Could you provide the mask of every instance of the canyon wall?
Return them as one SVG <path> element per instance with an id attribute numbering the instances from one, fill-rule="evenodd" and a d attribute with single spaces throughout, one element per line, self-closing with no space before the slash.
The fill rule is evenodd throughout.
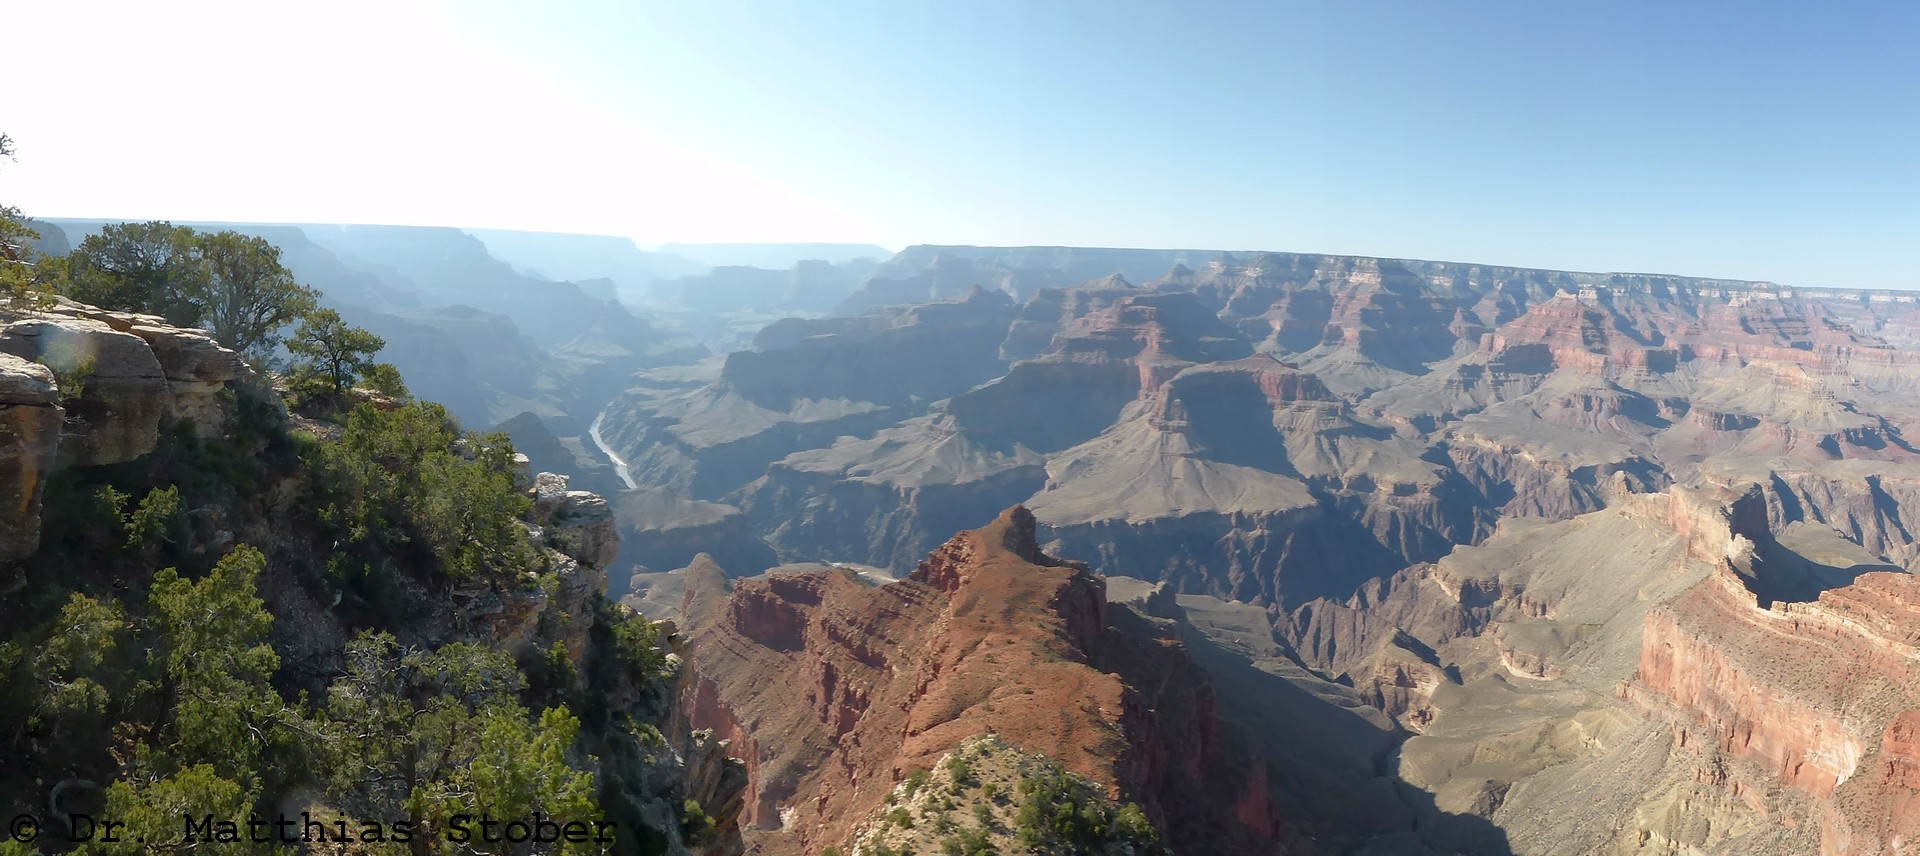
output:
<path id="1" fill-rule="evenodd" d="M 201 331 L 170 326 L 157 317 L 107 311 L 60 299 L 44 309 L 0 311 L 0 426 L 0 480 L 10 487 L 7 513 L 0 517 L 0 562 L 22 559 L 38 549 L 39 499 L 47 474 L 56 466 L 94 466 L 127 462 L 153 451 L 162 433 L 183 422 L 205 437 L 223 432 L 230 411 L 221 394 L 246 369 L 234 352 L 219 345 Z"/>
<path id="2" fill-rule="evenodd" d="M 812 853 L 825 846 L 841 846 L 910 771 L 929 767 L 965 740 L 986 734 L 1087 777 L 1116 799 L 1138 801 L 1156 824 L 1192 843 L 1192 852 L 1268 852 L 1281 833 L 1259 775 L 1211 736 L 1216 730 L 1207 683 L 1170 642 L 1114 634 L 1102 579 L 1039 551 L 1032 513 L 1015 506 L 985 528 L 957 535 L 926 558 L 908 579 L 876 587 L 840 571 L 781 574 L 729 584 L 714 570 L 688 581 L 686 619 L 691 629 L 690 661 L 695 673 L 686 715 L 694 723 L 731 738 L 747 757 L 750 798 L 745 816 L 750 843 L 768 853 Z"/>

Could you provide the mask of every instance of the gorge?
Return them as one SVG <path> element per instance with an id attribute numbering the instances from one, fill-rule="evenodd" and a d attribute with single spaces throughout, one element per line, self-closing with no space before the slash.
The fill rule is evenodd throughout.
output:
<path id="1" fill-rule="evenodd" d="M 648 717 L 671 751 L 618 767 L 669 853 L 929 853 L 969 843 L 1015 852 L 1900 854 L 1920 835 L 1914 585 L 1920 454 L 1905 435 L 1920 424 L 1920 297 L 1637 274 L 1594 274 L 1295 253 L 916 247 L 871 265 L 862 278 L 818 267 L 788 278 L 719 267 L 680 285 L 617 286 L 685 302 L 669 311 L 515 271 L 457 232 L 428 237 L 456 263 L 416 259 L 405 231 L 316 230 L 312 247 L 288 255 L 329 301 L 374 300 L 392 317 L 447 333 L 445 348 L 424 334 L 390 356 L 415 387 L 450 391 L 478 426 L 498 425 L 524 461 L 525 525 L 567 568 L 545 600 L 458 588 L 341 589 L 318 569 L 267 588 L 272 609 L 335 598 L 335 608 L 382 616 L 383 597 L 434 605 L 440 617 L 405 631 L 440 644 L 475 632 L 531 664 L 539 645 L 585 670 L 613 617 L 584 620 L 604 598 L 656 632 L 673 677 L 648 695 L 630 684 L 616 692 L 627 715 Z M 243 424 L 232 402 L 257 371 L 195 332 L 65 301 L 0 324 L 10 516 L 1 543 L 16 589 L 36 584 L 47 473 L 108 473 L 174 454 L 164 427 L 184 420 L 210 438 Z M 810 314 L 758 321 L 740 311 L 703 330 L 689 289 L 740 277 L 776 317 L 804 293 Z M 294 512 L 229 509 L 192 531 L 197 550 L 272 540 L 244 515 Z M 62 397 L 54 341 L 94 354 L 84 391 Z M 322 620 L 284 638 L 319 663 L 345 630 Z M 519 333 L 529 289 L 565 295 Z M 478 270 L 497 284 L 436 304 Z M 367 253 L 388 284 L 351 286 Z M 288 418 L 295 429 L 336 438 L 340 428 Z M 1094 817 L 1093 827 L 1048 826 L 1044 817 Z M 540 237 L 493 236 L 534 254 Z"/>

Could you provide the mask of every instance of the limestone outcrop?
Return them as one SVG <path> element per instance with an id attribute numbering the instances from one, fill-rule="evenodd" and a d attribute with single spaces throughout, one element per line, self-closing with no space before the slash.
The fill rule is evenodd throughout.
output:
<path id="1" fill-rule="evenodd" d="M 619 536 L 615 529 L 612 509 L 606 499 L 590 491 L 570 490 L 568 476 L 542 472 L 534 476 L 531 492 L 534 501 L 533 522 L 558 550 L 584 564 L 603 569 L 611 563 L 618 549 Z"/>
<path id="2" fill-rule="evenodd" d="M 47 474 L 56 466 L 93 466 L 128 462 L 154 451 L 161 432 L 184 420 L 209 437 L 224 429 L 229 407 L 222 396 L 244 369 L 239 357 L 199 331 L 170 326 L 158 317 L 106 311 L 61 299 L 42 309 L 0 311 L 0 408 L 4 408 L 4 473 L 0 478 L 9 488 L 7 523 L 1 525 L 0 562 L 29 556 L 38 546 L 39 498 Z"/>
<path id="3" fill-rule="evenodd" d="M 41 316 L 13 320 L 0 329 L 0 351 L 49 365 L 81 390 L 77 396 L 69 389 L 63 396 L 68 406 L 68 424 L 61 437 L 60 462 L 78 467 L 127 462 L 154 450 L 162 422 L 172 409 L 166 377 L 150 346 L 139 337 L 90 318 Z"/>
<path id="4" fill-rule="evenodd" d="M 1672 722 L 1676 741 L 1702 769 L 1726 768 L 1725 786 L 1764 813 L 1799 813 L 1818 829 L 1821 854 L 1894 854 L 1920 834 L 1920 814 L 1913 811 L 1913 721 L 1920 713 L 1920 689 L 1912 680 L 1920 646 L 1920 579 L 1905 573 L 1867 572 L 1848 585 L 1824 591 L 1815 601 L 1761 607 L 1740 579 L 1729 571 L 1648 616 L 1642 651 L 1630 695 Z M 1808 799 L 1777 795 L 1770 785 L 1784 786 Z"/>
<path id="5" fill-rule="evenodd" d="M 45 367 L 9 354 L 0 353 L 0 501 L 6 509 L 0 516 L 0 562 L 14 561 L 31 555 L 39 546 L 40 502 L 46 478 L 53 468 L 64 410 L 60 407 L 53 373 Z"/>

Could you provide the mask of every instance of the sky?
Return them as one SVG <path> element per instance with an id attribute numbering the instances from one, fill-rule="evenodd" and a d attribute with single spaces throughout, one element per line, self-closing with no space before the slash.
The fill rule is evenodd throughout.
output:
<path id="1" fill-rule="evenodd" d="M 638 241 L 1121 246 L 1283 250 L 1762 279 L 1805 286 L 1920 287 L 1920 4 L 1511 0 L 1265 2 L 693 0 L 670 2 L 406 0 L 103 2 L 26 3 L 5 13 L 10 87 L 0 99 L 0 130 L 15 139 L 16 162 L 0 163 L 0 201 L 39 216 L 434 225 L 623 234 Z"/>

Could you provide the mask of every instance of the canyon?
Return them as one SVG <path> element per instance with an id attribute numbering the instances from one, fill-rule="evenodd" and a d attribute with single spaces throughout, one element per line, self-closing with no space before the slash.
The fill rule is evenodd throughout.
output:
<path id="1" fill-rule="evenodd" d="M 1912 528 L 1920 454 L 1906 437 L 1920 411 L 1915 295 L 1634 274 L 1595 274 L 1300 254 L 915 247 L 882 266 L 832 318 L 785 320 L 704 372 L 638 374 L 607 414 L 603 435 L 651 492 L 659 527 L 636 520 L 634 540 L 673 546 L 633 578 L 635 608 L 682 623 L 701 688 L 687 716 L 736 740 L 751 770 L 746 837 L 770 854 L 917 840 L 886 820 L 890 797 L 931 812 L 901 784 L 989 734 L 1014 752 L 1054 758 L 1120 802 L 1137 801 L 1176 852 L 1431 853 L 1899 853 L 1912 846 L 1914 722 Z M 1037 674 L 1081 700 L 1072 720 L 1024 734 L 999 714 Z M 991 582 L 1008 528 L 1036 592 Z M 993 631 L 953 629 L 983 603 L 1002 604 Z M 682 534 L 693 517 L 730 534 L 703 546 Z M 996 633 L 1023 645 L 987 661 Z"/>
<path id="2" fill-rule="evenodd" d="M 657 769 L 657 793 L 694 794 L 728 833 L 709 852 L 874 854 L 937 849 L 966 833 L 1018 850 L 1025 786 L 1055 775 L 1109 837 L 1047 852 L 1385 854 L 1901 854 L 1920 841 L 1920 586 L 1914 585 L 1920 483 L 1920 295 L 1639 274 L 1598 274 L 1313 254 L 1053 248 L 914 247 L 884 260 L 843 255 L 782 270 L 700 265 L 538 236 L 309 227 L 284 238 L 330 296 L 389 339 L 417 394 L 446 396 L 469 423 L 505 432 L 523 458 L 531 527 L 569 572 L 545 598 L 461 595 L 491 643 L 526 650 L 550 608 L 577 615 L 602 592 L 659 625 L 678 670 L 653 704 L 677 753 Z M 201 335 L 144 317 L 64 303 L 0 323 L 0 467 L 14 514 L 0 522 L 0 563 L 35 554 L 45 473 L 138 460 L 182 422 L 216 433 L 232 418 L 232 389 L 253 371 Z M 593 629 L 580 623 L 551 638 L 577 663 Z M 495 256 L 505 248 L 576 280 L 555 282 Z M 91 357 L 84 384 L 64 384 L 66 352 Z"/>

